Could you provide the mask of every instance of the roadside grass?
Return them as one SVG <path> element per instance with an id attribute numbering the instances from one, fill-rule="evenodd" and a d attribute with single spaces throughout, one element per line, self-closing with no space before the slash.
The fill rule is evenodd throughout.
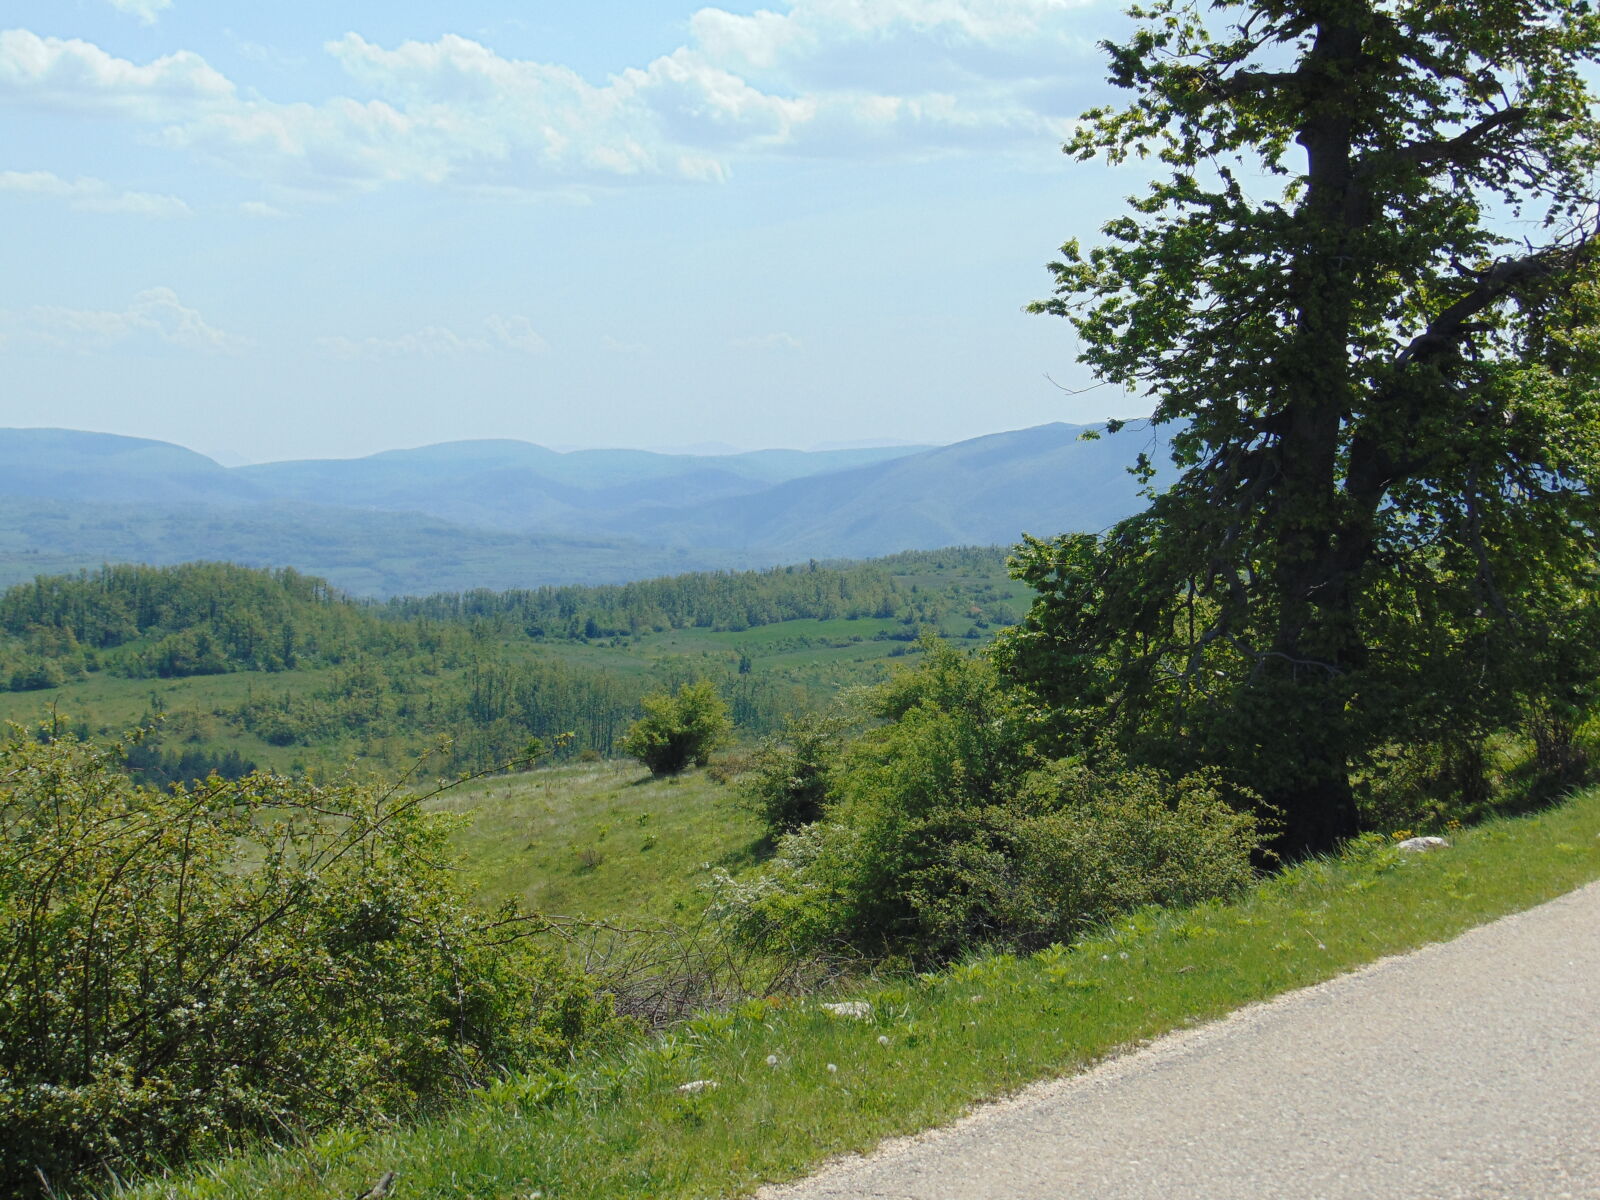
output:
<path id="1" fill-rule="evenodd" d="M 764 830 L 754 814 L 741 808 L 732 790 L 699 770 L 669 779 L 653 779 L 635 762 L 611 761 L 560 765 L 515 775 L 493 777 L 449 791 L 429 807 L 470 815 L 471 821 L 453 835 L 471 892 L 492 906 L 511 898 L 535 913 L 629 921 L 692 920 L 705 906 L 702 886 L 714 868 L 734 871 L 751 861 Z"/>
<path id="2" fill-rule="evenodd" d="M 1495 820 L 1458 834 L 1451 849 L 1409 857 L 1377 839 L 1273 877 L 1232 903 L 1135 913 L 1075 945 L 1028 957 L 984 956 L 934 974 L 859 980 L 842 998 L 871 1003 L 870 1019 L 832 1016 L 816 998 L 751 1002 L 582 1059 L 561 1073 L 511 1078 L 435 1120 L 395 1131 L 329 1133 L 296 1147 L 201 1163 L 117 1194 L 142 1199 L 276 1196 L 291 1200 L 359 1195 L 392 1169 L 394 1198 L 574 1198 L 734 1196 L 804 1172 L 827 1157 L 950 1120 L 971 1104 L 1053 1075 L 1076 1071 L 1120 1049 L 1524 909 L 1600 877 L 1600 789 L 1529 817 Z M 696 1080 L 716 1083 L 687 1093 L 679 1089 Z"/>

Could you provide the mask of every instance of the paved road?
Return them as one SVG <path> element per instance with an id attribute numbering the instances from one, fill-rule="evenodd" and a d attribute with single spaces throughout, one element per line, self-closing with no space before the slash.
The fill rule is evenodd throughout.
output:
<path id="1" fill-rule="evenodd" d="M 1246 1010 L 1215 1024 L 1166 1038 L 1081 1076 L 1036 1086 L 944 1129 L 887 1144 L 869 1156 L 839 1161 L 800 1184 L 762 1190 L 759 1200 L 1048 1200 L 1347 1200 L 1600 1198 L 1600 883 L 1462 936 Z"/>

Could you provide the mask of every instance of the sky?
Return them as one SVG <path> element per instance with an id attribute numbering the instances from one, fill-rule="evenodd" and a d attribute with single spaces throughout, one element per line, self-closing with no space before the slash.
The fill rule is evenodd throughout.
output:
<path id="1" fill-rule="evenodd" d="M 1024 312 L 1051 289 L 1046 264 L 1066 238 L 1092 239 L 1138 184 L 1125 171 L 1071 161 L 1059 149 L 1083 109 L 1115 101 L 1097 40 L 1122 33 L 1125 19 L 1105 0 L 802 0 L 704 8 L 663 0 L 456 0 L 452 1 L 5 0 L 0 18 L 0 425 L 89 429 L 173 441 L 232 462 L 347 456 L 463 438 L 515 438 L 555 446 L 795 446 L 892 440 L 941 443 L 1047 422 L 1138 415 L 1141 400 L 1089 384 L 1067 322 Z"/>

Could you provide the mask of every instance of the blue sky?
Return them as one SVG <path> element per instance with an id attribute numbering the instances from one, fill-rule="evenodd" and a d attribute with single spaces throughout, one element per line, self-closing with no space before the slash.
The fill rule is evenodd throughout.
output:
<path id="1" fill-rule="evenodd" d="M 1123 27 L 1113 6 L 1060 0 L 804 0 L 700 9 L 668 0 L 557 4 L 528 0 L 231 3 L 226 0 L 9 0 L 0 32 L 0 425 L 60 425 L 160 438 L 240 460 L 341 456 L 460 438 L 513 437 L 554 445 L 791 447 L 882 438 L 942 442 L 1053 420 L 1083 421 L 1138 412 L 1140 401 L 1086 385 L 1067 324 L 1021 311 L 1049 289 L 1044 263 L 1068 236 L 1090 237 L 1138 184 L 1131 175 L 1069 161 L 1058 146 L 1083 108 L 1114 100 L 1095 41 Z"/>

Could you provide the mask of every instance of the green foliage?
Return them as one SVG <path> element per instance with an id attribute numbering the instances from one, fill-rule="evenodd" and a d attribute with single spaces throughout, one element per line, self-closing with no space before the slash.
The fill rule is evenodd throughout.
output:
<path id="1" fill-rule="evenodd" d="M 655 776 L 678 774 L 690 766 L 706 766 L 711 754 L 726 740 L 731 728 L 728 708 L 709 679 L 683 684 L 672 694 L 660 693 L 646 696 L 640 701 L 644 715 L 630 727 L 621 744 L 624 753 L 641 761 Z"/>
<path id="2" fill-rule="evenodd" d="M 871 1020 L 839 1020 L 807 1002 L 752 1003 L 695 1022 L 664 1038 L 630 1043 L 550 1079 L 512 1079 L 436 1121 L 362 1140 L 333 1133 L 306 1147 L 209 1163 L 132 1188 L 126 1200 L 325 1200 L 360 1196 L 390 1168 L 402 1171 L 397 1197 L 558 1196 L 565 1200 L 610 1200 L 631 1195 L 676 1200 L 748 1197 L 764 1184 L 804 1175 L 831 1158 L 958 1118 L 982 1100 L 1084 1070 L 1125 1050 L 1296 988 L 1331 979 L 1382 957 L 1445 941 L 1478 924 L 1544 902 L 1600 876 L 1600 792 L 1591 791 L 1534 816 L 1463 831 L 1447 853 L 1408 856 L 1359 844 L 1341 856 L 1309 861 L 1259 884 L 1231 903 L 1133 915 L 1070 945 L 1053 946 L 1032 957 L 986 957 L 905 979 L 858 978 L 837 998 L 870 1002 Z M 720 1086 L 687 1096 L 677 1088 L 692 1080 L 716 1080 Z"/>
<path id="3" fill-rule="evenodd" d="M 1600 593 L 1593 548 L 1600 511 L 1600 290 L 1596 281 L 1594 174 L 1600 158 L 1591 64 L 1600 51 L 1600 20 L 1586 0 L 1538 0 L 1522 5 L 1222 3 L 1203 8 L 1164 0 L 1141 11 L 1128 41 L 1108 46 L 1113 82 L 1135 93 L 1127 108 L 1088 113 L 1067 151 L 1081 160 L 1157 156 L 1167 170 L 1091 250 L 1065 245 L 1054 298 L 1035 307 L 1070 318 L 1083 340 L 1082 358 L 1104 380 L 1154 397 L 1156 423 L 1171 423 L 1181 479 L 1107 534 L 1028 542 L 1017 554 L 1017 573 L 1040 591 L 1031 618 L 1009 645 L 1008 671 L 1053 712 L 1063 746 L 1112 737 L 1131 755 L 1178 770 L 1212 764 L 1261 791 L 1283 814 L 1287 849 L 1323 849 L 1359 827 L 1352 775 L 1388 746 L 1448 736 L 1473 742 L 1552 701 L 1572 708 L 1599 671 L 1594 626 Z"/>
<path id="4" fill-rule="evenodd" d="M 933 624 L 957 611 L 973 610 L 1006 624 L 1016 619 L 991 581 L 969 582 L 957 575 L 997 575 L 1005 555 L 994 548 L 957 548 L 938 551 L 911 552 L 865 563 L 791 566 L 748 572 L 694 572 L 618 585 L 553 587 L 495 592 L 485 590 L 388 601 L 383 611 L 397 616 L 516 630 L 538 640 L 595 640 L 694 627 L 735 633 L 787 621 L 879 618 Z M 921 584 L 908 577 L 944 573 L 954 576 L 941 586 Z"/>
<path id="5" fill-rule="evenodd" d="M 179 678 L 239 671 L 280 671 L 302 666 L 336 664 L 362 653 L 425 652 L 459 654 L 468 643 L 462 631 L 447 631 L 430 622 L 386 620 L 374 609 L 351 600 L 320 580 L 291 570 L 265 571 L 221 563 L 191 563 L 168 567 L 118 565 L 75 576 L 43 577 L 0 593 L 0 660 L 47 659 L 69 674 L 91 669 L 137 678 Z M 13 669 L 13 690 L 20 690 Z"/>
<path id="6" fill-rule="evenodd" d="M 738 783 L 742 800 L 758 815 L 772 834 L 790 833 L 821 818 L 826 807 L 835 766 L 841 748 L 845 726 L 841 716 L 816 714 L 792 718 L 780 733 L 765 738 L 754 755 L 750 770 Z"/>
<path id="7" fill-rule="evenodd" d="M 1228 894 L 1249 881 L 1256 839 L 1254 818 L 1232 811 L 1214 774 L 1169 780 L 1151 768 L 1127 768 L 1114 759 L 1090 767 L 1042 758 L 1030 741 L 1031 717 L 1002 686 L 991 663 L 930 642 L 925 664 L 880 688 L 867 705 L 884 723 L 852 742 L 831 774 L 832 794 L 822 819 L 783 840 L 769 869 L 750 882 L 724 885 L 729 914 L 752 936 L 814 947 L 842 941 L 873 954 L 902 954 L 919 961 L 941 961 L 982 946 L 1034 947 L 1065 938 L 1128 907 L 1151 903 L 1180 903 Z"/>
<path id="8" fill-rule="evenodd" d="M 555 755 L 614 755 L 643 695 L 699 678 L 715 680 L 741 732 L 756 736 L 778 729 L 789 715 L 822 708 L 838 688 L 881 678 L 881 661 L 910 647 L 924 624 L 956 632 L 1009 621 L 1022 589 L 1005 578 L 1001 551 L 982 548 L 912 553 L 868 564 L 819 565 L 737 574 L 701 574 L 618 587 L 548 589 L 499 595 L 483 592 L 377 605 L 353 600 L 306 576 L 206 563 L 161 569 L 118 567 L 70 578 L 42 578 L 0 595 L 0 689 L 64 690 L 48 699 L 103 732 L 182 715 L 208 726 L 202 750 L 217 759 L 231 749 L 261 763 L 337 768 L 355 755 L 381 769 L 402 770 L 425 748 L 450 742 L 449 771 L 471 773 L 514 757 L 529 736 L 574 735 Z M 40 700 L 0 695 L 0 715 L 35 720 Z M 117 681 L 160 678 L 174 683 L 129 689 Z"/>
<path id="9" fill-rule="evenodd" d="M 415 1113 L 501 1073 L 556 1061 L 612 1023 L 609 1009 L 578 976 L 526 940 L 532 926 L 513 912 L 486 919 L 463 904 L 445 851 L 446 823 L 423 813 L 419 799 L 352 783 L 321 786 L 265 775 L 164 790 L 136 786 L 120 768 L 117 753 L 64 737 L 41 741 L 17 727 L 0 752 L 0 1016 L 0 1124 L 6 1130 L 0 1189 L 13 1196 L 38 1190 L 41 1170 L 56 1188 L 102 1170 L 124 1171 L 231 1146 L 247 1136 L 383 1121 Z"/>

